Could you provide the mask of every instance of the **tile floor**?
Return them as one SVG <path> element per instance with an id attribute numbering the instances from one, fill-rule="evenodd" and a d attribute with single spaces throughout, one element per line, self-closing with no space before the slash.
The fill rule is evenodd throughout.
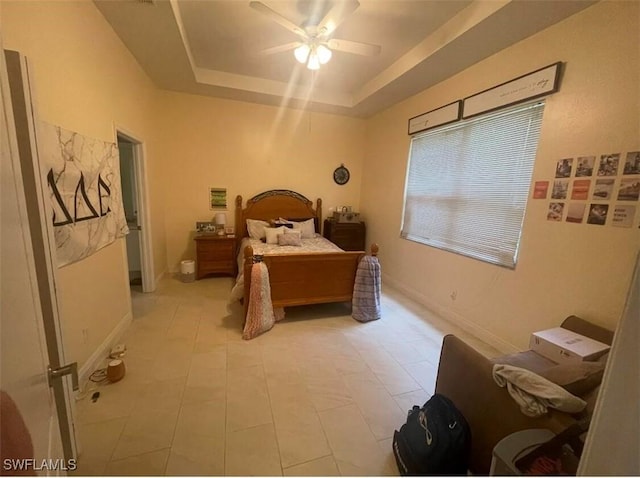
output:
<path id="1" fill-rule="evenodd" d="M 122 340 L 126 345 L 126 377 L 118 383 L 96 386 L 101 395 L 95 403 L 90 398 L 93 391 L 85 387 L 85 397 L 76 402 L 80 451 L 77 475 L 398 475 L 391 449 L 391 435 L 404 421 L 408 409 L 415 404 L 423 404 L 433 392 L 442 336 L 454 332 L 489 357 L 500 353 L 389 288 L 385 288 L 382 299 L 383 319 L 361 325 L 350 317 L 348 304 L 331 304 L 288 309 L 286 320 L 258 338 L 248 341 L 241 340 L 241 305 L 226 303 L 233 280 L 225 278 L 212 278 L 185 284 L 173 278 L 165 278 L 153 294 L 143 294 L 132 289 L 134 320 Z"/>

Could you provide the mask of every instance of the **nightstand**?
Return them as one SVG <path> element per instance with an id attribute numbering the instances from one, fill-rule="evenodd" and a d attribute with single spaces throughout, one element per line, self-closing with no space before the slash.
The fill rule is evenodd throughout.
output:
<path id="1" fill-rule="evenodd" d="M 324 219 L 323 236 L 346 251 L 364 251 L 366 246 L 365 243 L 366 228 L 364 222 L 354 223 L 339 223 L 332 219 Z"/>
<path id="2" fill-rule="evenodd" d="M 236 262 L 236 237 L 219 236 L 215 234 L 199 234 L 195 236 L 196 246 L 196 279 L 200 279 L 206 275 L 215 273 L 235 276 L 237 267 Z"/>

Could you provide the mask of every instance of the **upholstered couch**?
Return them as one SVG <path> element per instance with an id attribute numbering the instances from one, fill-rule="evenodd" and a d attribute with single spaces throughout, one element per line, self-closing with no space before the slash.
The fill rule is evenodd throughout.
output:
<path id="1" fill-rule="evenodd" d="M 474 474 L 489 474 L 493 448 L 503 437 L 520 430 L 535 428 L 546 428 L 556 433 L 576 422 L 579 417 L 551 409 L 549 413 L 541 417 L 534 418 L 525 416 L 505 388 L 500 388 L 493 379 L 492 372 L 494 363 L 506 363 L 528 369 L 542 374 L 547 370 L 551 370 L 556 364 L 531 351 L 527 351 L 512 355 L 492 359 L 488 359 L 454 335 L 448 335 L 444 337 L 435 391 L 450 398 L 461 411 L 469 423 L 472 434 L 471 453 L 469 471 Z M 592 324 L 575 316 L 569 316 L 560 326 L 610 345 L 613 338 L 613 332 Z M 597 396 L 598 386 L 581 395 L 589 403 L 587 413 L 591 410 Z"/>

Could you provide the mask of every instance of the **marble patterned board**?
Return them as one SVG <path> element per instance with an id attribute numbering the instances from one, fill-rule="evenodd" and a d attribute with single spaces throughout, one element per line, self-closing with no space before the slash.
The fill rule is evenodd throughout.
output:
<path id="1" fill-rule="evenodd" d="M 118 148 L 116 144 L 88 137 L 45 122 L 40 122 L 38 132 L 38 147 L 41 165 L 49 194 L 56 245 L 58 267 L 82 260 L 129 232 L 124 212 L 120 180 Z"/>

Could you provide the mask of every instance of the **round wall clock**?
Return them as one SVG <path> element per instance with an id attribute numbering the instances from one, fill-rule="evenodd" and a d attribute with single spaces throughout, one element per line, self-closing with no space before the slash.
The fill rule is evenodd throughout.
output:
<path id="1" fill-rule="evenodd" d="M 348 169 L 342 164 L 341 163 L 340 167 L 336 168 L 333 174 L 333 176 L 334 180 L 337 184 L 342 185 L 346 184 L 349 180 L 350 178 L 350 174 Z"/>

